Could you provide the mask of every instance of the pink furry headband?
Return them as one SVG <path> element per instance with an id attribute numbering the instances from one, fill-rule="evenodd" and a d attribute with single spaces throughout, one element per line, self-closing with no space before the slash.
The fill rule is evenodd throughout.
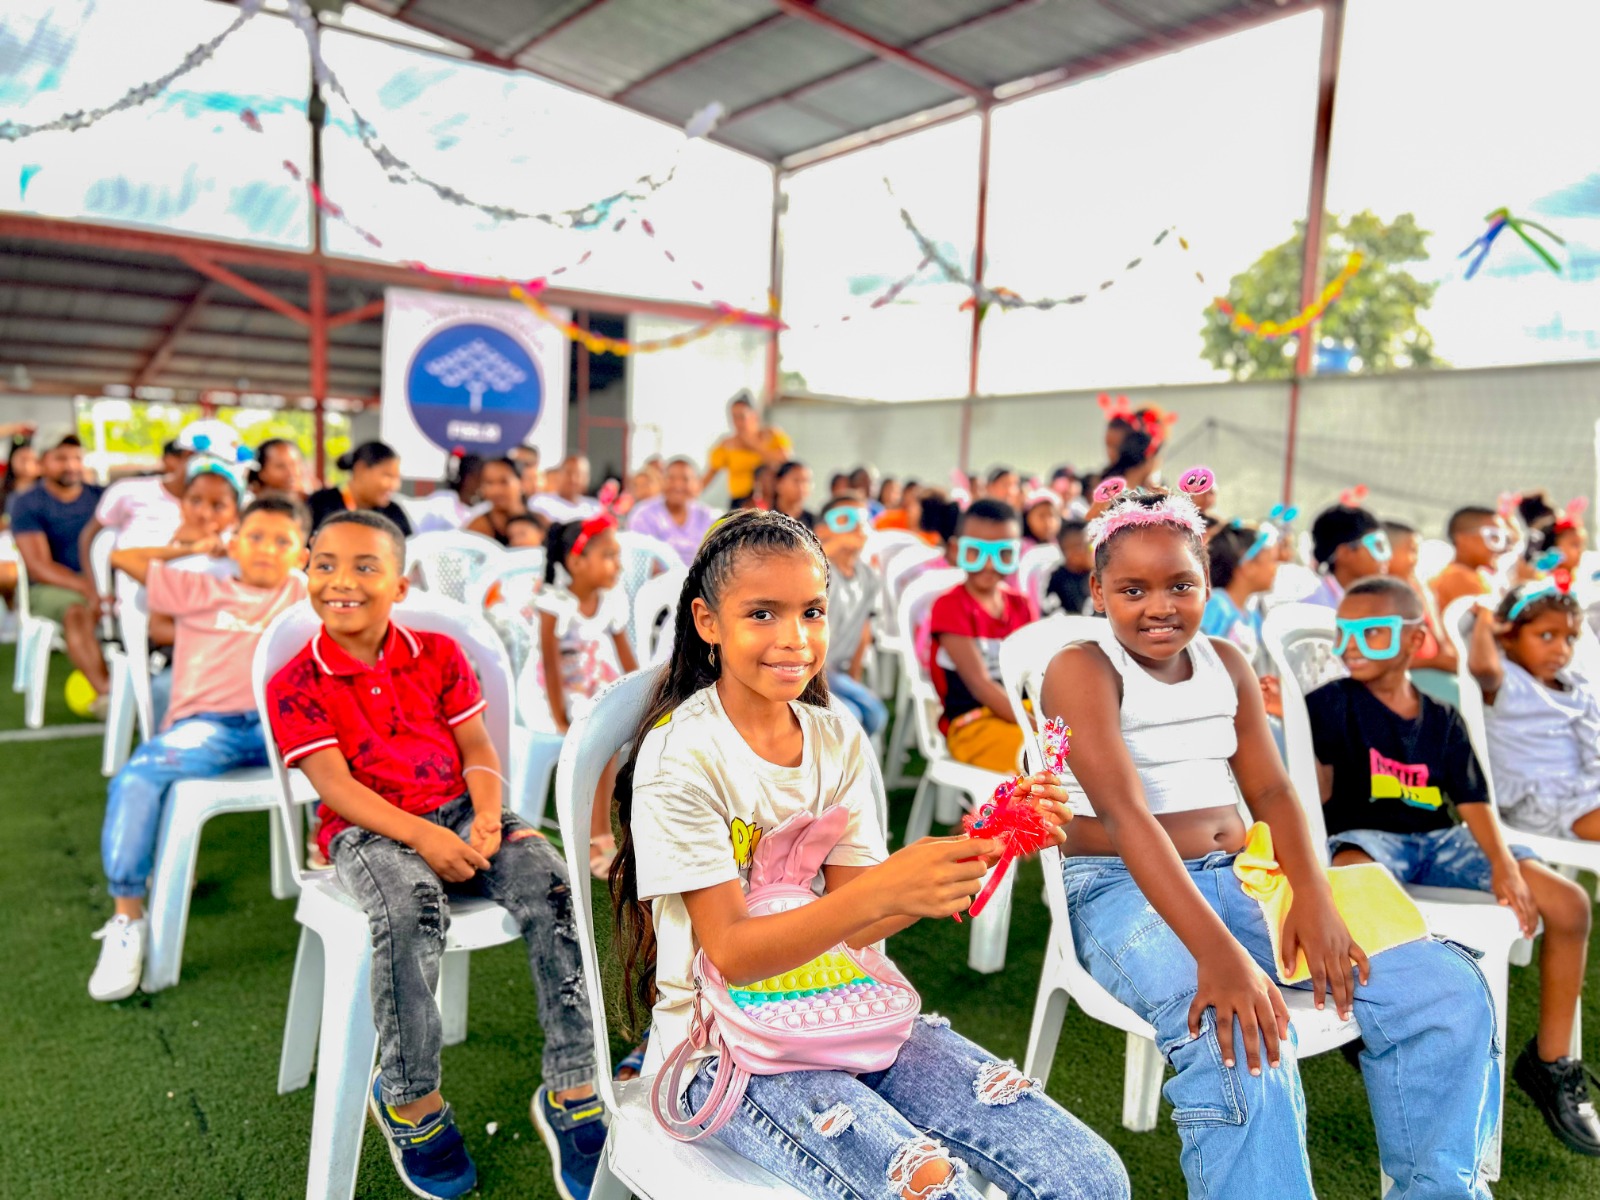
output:
<path id="1" fill-rule="evenodd" d="M 1095 494 L 1096 501 L 1110 500 L 1110 505 L 1102 515 L 1089 523 L 1086 531 L 1092 548 L 1097 548 L 1116 534 L 1128 528 L 1166 525 L 1202 538 L 1205 531 L 1204 519 L 1191 497 L 1212 490 L 1216 478 L 1208 468 L 1198 465 L 1183 472 L 1179 481 L 1180 494 L 1169 494 L 1152 503 L 1141 503 L 1144 493 L 1117 489 L 1104 498 L 1100 495 L 1113 481 L 1108 480 Z"/>

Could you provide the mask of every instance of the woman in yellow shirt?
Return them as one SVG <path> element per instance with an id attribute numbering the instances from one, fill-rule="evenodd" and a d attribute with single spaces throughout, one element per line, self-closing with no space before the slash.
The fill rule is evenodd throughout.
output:
<path id="1" fill-rule="evenodd" d="M 746 395 L 741 395 L 730 404 L 730 417 L 733 433 L 713 447 L 708 456 L 708 469 L 701 486 L 708 486 L 720 471 L 727 470 L 730 501 L 735 503 L 749 496 L 753 489 L 755 472 L 762 465 L 779 466 L 789 458 L 793 447 L 791 439 L 779 429 L 764 426 L 752 400 Z"/>

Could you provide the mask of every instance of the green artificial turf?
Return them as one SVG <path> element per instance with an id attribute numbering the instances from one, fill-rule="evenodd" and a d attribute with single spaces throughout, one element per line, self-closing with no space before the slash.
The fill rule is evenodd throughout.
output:
<path id="1" fill-rule="evenodd" d="M 0 1037 L 10 1077 L 0 1191 L 7 1200 L 168 1196 L 212 1200 L 240 1197 L 288 1200 L 303 1195 L 313 1092 L 275 1095 L 277 1058 L 298 930 L 291 902 L 273 901 L 268 888 L 265 815 L 221 817 L 205 829 L 181 981 L 175 989 L 106 1006 L 89 1001 L 84 988 L 98 948 L 88 936 L 109 914 L 97 855 L 105 782 L 98 773 L 99 739 L 0 744 L 0 822 L 6 854 L 0 877 L 0 954 L 6 985 L 0 1008 Z M 544 1149 L 528 1118 L 527 1103 L 538 1076 L 540 1034 L 523 949 L 513 944 L 473 955 L 469 1039 L 444 1052 L 445 1087 L 479 1167 L 482 1196 L 554 1197 Z M 1018 882 L 1007 967 L 986 977 L 966 969 L 966 930 L 952 922 L 925 922 L 894 939 L 890 951 L 923 993 L 925 1008 L 949 1015 L 956 1028 L 1003 1057 L 1022 1058 L 1049 924 L 1037 864 L 1028 864 Z M 1165 1115 L 1154 1133 L 1133 1134 L 1120 1127 L 1124 1036 L 1070 1009 L 1048 1091 L 1112 1143 L 1127 1165 L 1137 1198 L 1182 1198 L 1177 1139 Z M 1376 1150 L 1360 1078 L 1337 1053 L 1304 1063 L 1312 1164 L 1321 1200 L 1377 1196 Z M 1571 1155 L 1550 1137 L 1534 1109 L 1513 1086 L 1508 1096 L 1504 1177 L 1494 1190 L 1499 1200 L 1588 1200 L 1600 1194 L 1600 1162 Z M 379 1137 L 368 1131 L 357 1195 L 387 1200 L 404 1198 Z M 1534 970 L 1512 969 L 1509 1044 L 1515 1051 L 1533 1031 L 1538 996 Z M 21 697 L 0 691 L 0 731 L 21 726 Z M 65 670 L 56 660 L 49 722 L 67 720 L 58 698 Z M 903 827 L 909 795 L 894 795 L 895 829 Z M 10 680 L 10 647 L 0 647 L 0 680 Z M 1600 968 L 1590 966 L 1590 990 L 1600 984 Z"/>

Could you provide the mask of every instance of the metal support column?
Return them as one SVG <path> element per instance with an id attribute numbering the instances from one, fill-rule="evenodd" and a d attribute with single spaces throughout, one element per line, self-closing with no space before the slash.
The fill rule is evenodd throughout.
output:
<path id="1" fill-rule="evenodd" d="M 1344 0 L 1330 0 L 1324 5 L 1317 104 L 1302 263 L 1300 309 L 1311 306 L 1319 294 L 1325 218 L 1327 174 L 1334 109 L 1338 79 L 1345 7 Z M 1299 334 L 1289 397 L 1282 495 L 1284 505 L 1292 501 L 1302 381 L 1311 373 L 1316 342 L 1316 327 L 1313 323 Z"/>
<path id="2" fill-rule="evenodd" d="M 978 284 L 983 283 L 985 271 L 988 185 L 989 181 L 992 109 L 986 105 L 980 111 L 979 151 L 977 179 L 977 203 L 973 279 Z M 972 407 L 978 391 L 982 324 L 984 305 L 974 296 L 970 332 L 968 389 L 961 413 L 959 452 L 959 464 L 962 472 L 969 472 Z"/>
<path id="3" fill-rule="evenodd" d="M 772 208 L 770 242 L 770 306 L 774 314 L 781 313 L 783 259 L 781 224 L 784 195 L 782 183 L 784 174 L 780 167 L 773 166 Z M 769 334 L 766 354 L 764 407 L 769 407 L 779 399 L 781 388 L 781 364 L 780 331 L 775 327 Z"/>

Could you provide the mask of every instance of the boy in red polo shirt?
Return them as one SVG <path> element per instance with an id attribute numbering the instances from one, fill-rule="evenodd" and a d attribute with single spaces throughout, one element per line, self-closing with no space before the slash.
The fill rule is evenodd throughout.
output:
<path id="1" fill-rule="evenodd" d="M 953 759 L 1007 775 L 1017 770 L 1023 735 L 999 679 L 999 646 L 1006 636 L 1039 617 L 1032 600 L 1002 585 L 1018 571 L 1021 553 L 1020 524 L 1016 511 L 1003 501 L 986 498 L 973 503 L 961 516 L 957 531 L 955 564 L 967 573 L 963 583 L 936 599 L 930 612 L 931 676 L 944 707 L 940 723 Z"/>
<path id="2" fill-rule="evenodd" d="M 379 1038 L 379 1068 L 371 1081 L 370 1108 L 406 1186 L 418 1196 L 458 1197 L 476 1186 L 476 1170 L 439 1090 L 442 1031 L 435 996 L 448 921 L 447 892 L 487 897 L 504 906 L 516 920 L 527 943 L 544 1035 L 542 1083 L 532 1101 L 532 1118 L 550 1150 L 561 1196 L 586 1199 L 605 1137 L 600 1103 L 595 1098 L 591 1022 L 564 863 L 538 832 L 502 806 L 500 764 L 483 718 L 485 699 L 461 647 L 444 635 L 412 631 L 390 620 L 391 609 L 407 594 L 403 535 L 386 517 L 363 510 L 330 516 L 314 535 L 308 568 L 310 602 L 324 626 L 268 686 L 272 731 L 285 763 L 302 769 L 322 800 L 320 841 L 341 882 L 370 916 L 373 945 L 372 999 Z"/>

